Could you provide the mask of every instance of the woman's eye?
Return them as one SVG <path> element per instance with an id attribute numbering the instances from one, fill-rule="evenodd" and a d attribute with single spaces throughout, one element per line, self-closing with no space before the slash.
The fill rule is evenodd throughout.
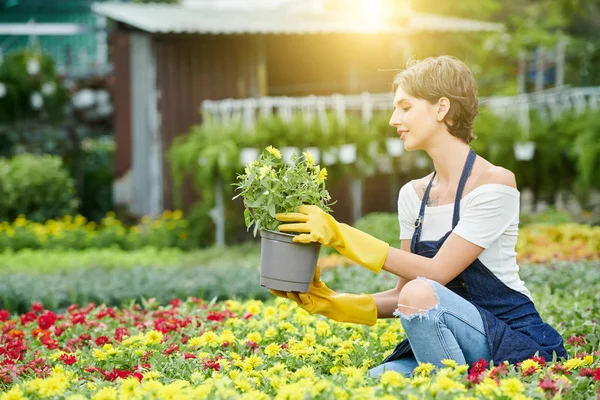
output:
<path id="1" fill-rule="evenodd" d="M 401 109 L 405 112 L 406 112 L 411 109 L 409 108 L 411 107 L 406 107 Z"/>

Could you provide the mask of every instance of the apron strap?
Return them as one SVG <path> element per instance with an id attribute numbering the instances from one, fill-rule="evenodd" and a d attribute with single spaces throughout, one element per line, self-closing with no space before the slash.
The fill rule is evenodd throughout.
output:
<path id="1" fill-rule="evenodd" d="M 453 217 L 452 228 L 453 230 L 459 222 L 460 214 L 460 203 L 462 196 L 467 180 L 471 173 L 474 164 L 476 159 L 476 155 L 475 151 L 471 148 L 467 157 L 459 183 L 456 194 Z"/>
<path id="2" fill-rule="evenodd" d="M 415 231 L 412 238 L 411 243 L 411 252 L 416 254 L 416 245 L 420 240 L 422 228 L 422 223 L 424 218 L 425 210 L 426 203 L 427 203 L 431 187 L 434 179 L 436 175 L 436 171 L 434 171 L 433 175 L 425 191 L 423 198 L 421 202 L 419 213 L 417 218 L 414 223 Z"/>

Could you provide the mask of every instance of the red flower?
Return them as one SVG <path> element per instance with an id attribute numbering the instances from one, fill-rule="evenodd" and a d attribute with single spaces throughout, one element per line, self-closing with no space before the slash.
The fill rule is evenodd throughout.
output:
<path id="1" fill-rule="evenodd" d="M 600 367 L 599 367 L 595 369 L 593 377 L 594 381 L 600 381 Z"/>
<path id="2" fill-rule="evenodd" d="M 570 371 L 564 365 L 560 363 L 556 363 L 558 364 L 553 365 L 551 369 L 553 373 L 559 373 L 559 372 L 565 375 L 570 375 Z"/>
<path id="3" fill-rule="evenodd" d="M 64 354 L 59 357 L 59 360 L 63 361 L 66 365 L 70 365 L 74 364 L 77 360 L 75 356 L 71 354 Z"/>
<path id="4" fill-rule="evenodd" d="M 246 343 L 246 347 L 247 349 L 251 349 L 255 350 L 259 348 L 259 345 L 255 342 L 248 340 Z"/>
<path id="5" fill-rule="evenodd" d="M 38 323 L 39 327 L 43 330 L 47 330 L 48 329 L 54 325 L 57 319 L 57 316 L 51 311 L 49 311 L 42 315 L 38 318 Z"/>
<path id="6" fill-rule="evenodd" d="M 188 342 L 189 338 L 189 336 L 185 335 L 183 335 L 181 339 L 181 343 L 184 344 L 186 344 Z"/>
<path id="7" fill-rule="evenodd" d="M 168 348 L 163 351 L 162 353 L 166 355 L 169 355 L 173 353 L 178 351 L 179 350 L 179 346 L 174 344 L 171 344 Z"/>
<path id="8" fill-rule="evenodd" d="M 531 360 L 535 361 L 541 366 L 545 366 L 546 364 L 545 358 L 542 356 L 534 356 L 530 358 L 532 359 Z"/>
<path id="9" fill-rule="evenodd" d="M 25 326 L 29 323 L 34 321 L 37 320 L 37 315 L 33 312 L 29 312 L 25 314 L 24 314 L 20 317 L 21 323 L 24 327 Z"/>
<path id="10" fill-rule="evenodd" d="M 586 377 L 592 377 L 594 374 L 594 369 L 592 368 L 582 368 L 579 374 L 579 376 Z"/>
<path id="11" fill-rule="evenodd" d="M 585 335 L 579 336 L 572 335 L 567 341 L 567 343 L 571 345 L 575 345 L 584 346 L 585 344 Z"/>
<path id="12" fill-rule="evenodd" d="M 219 360 L 212 360 L 208 359 L 203 362 L 204 367 L 205 371 L 207 369 L 212 369 L 218 372 L 220 370 L 221 366 L 221 364 L 217 361 Z"/>
<path id="13" fill-rule="evenodd" d="M 188 352 L 184 352 L 184 358 L 187 359 L 196 359 L 197 357 L 197 356 L 193 354 Z"/>
<path id="14" fill-rule="evenodd" d="M 127 328 L 123 327 L 120 327 L 115 330 L 115 340 L 122 342 L 123 338 L 126 336 L 130 336 L 130 334 Z"/>
<path id="15" fill-rule="evenodd" d="M 544 391 L 550 391 L 551 395 L 553 396 L 557 393 L 559 389 L 555 381 L 554 381 L 547 376 L 546 376 L 541 380 L 539 382 L 539 387 Z"/>
<path id="16" fill-rule="evenodd" d="M 176 308 L 180 306 L 181 302 L 181 300 L 177 298 L 173 298 L 170 302 L 171 306 L 174 308 Z"/>
<path id="17" fill-rule="evenodd" d="M 44 311 L 44 308 L 42 304 L 38 302 L 33 302 L 31 307 L 32 311 L 41 313 L 42 312 Z"/>
<path id="18" fill-rule="evenodd" d="M 474 362 L 472 367 L 469 373 L 480 373 L 485 371 L 487 366 L 489 366 L 489 362 L 480 358 L 478 361 Z"/>
<path id="19" fill-rule="evenodd" d="M 86 320 L 86 318 L 85 314 L 81 313 L 76 313 L 72 315 L 71 322 L 74 324 L 85 324 Z"/>
<path id="20" fill-rule="evenodd" d="M 4 309 L 0 309 L 0 321 L 5 322 L 10 317 L 10 313 L 8 311 Z"/>
<path id="21" fill-rule="evenodd" d="M 94 341 L 98 346 L 102 346 L 107 343 L 109 342 L 109 338 L 105 336 L 99 336 L 99 337 L 94 340 Z"/>

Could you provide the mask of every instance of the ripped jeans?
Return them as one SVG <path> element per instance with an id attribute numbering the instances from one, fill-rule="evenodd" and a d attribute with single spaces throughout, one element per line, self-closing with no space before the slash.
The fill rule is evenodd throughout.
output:
<path id="1" fill-rule="evenodd" d="M 404 358 L 387 362 L 370 370 L 368 374 L 372 377 L 376 377 L 388 370 L 392 370 L 408 376 L 419 363 L 431 363 L 438 366 L 442 366 L 442 359 L 453 359 L 460 365 L 465 364 L 471 365 L 480 358 L 487 360 L 491 358 L 488 345 L 488 340 L 480 313 L 474 305 L 437 282 L 423 278 L 417 278 L 429 283 L 433 287 L 437 300 L 437 304 L 427 310 L 417 309 L 398 304 L 405 308 L 414 309 L 413 313 L 406 315 L 398 310 L 394 312 L 394 316 L 399 316 L 403 327 L 408 337 L 414 356 Z"/>

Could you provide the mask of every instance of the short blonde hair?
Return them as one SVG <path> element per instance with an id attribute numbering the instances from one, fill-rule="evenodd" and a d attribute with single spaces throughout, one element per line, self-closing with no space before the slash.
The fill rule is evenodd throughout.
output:
<path id="1" fill-rule="evenodd" d="M 477 137 L 473 134 L 473 123 L 479 111 L 479 103 L 475 79 L 472 72 L 465 63 L 451 56 L 430 57 L 422 60 L 414 60 L 407 63 L 406 68 L 397 74 L 393 82 L 394 93 L 398 87 L 411 96 L 422 99 L 434 104 L 442 97 L 450 99 L 450 108 L 444 119 L 446 125 L 450 133 L 468 143 Z"/>

